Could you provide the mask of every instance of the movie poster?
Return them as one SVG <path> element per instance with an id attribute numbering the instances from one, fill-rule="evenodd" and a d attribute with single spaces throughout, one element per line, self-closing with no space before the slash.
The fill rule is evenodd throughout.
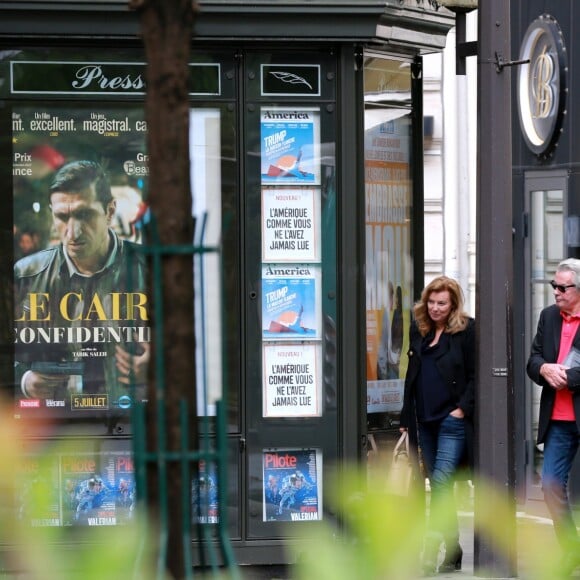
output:
<path id="1" fill-rule="evenodd" d="M 263 343 L 263 417 L 269 418 L 278 417 L 313 417 L 322 415 L 322 389 L 321 364 L 322 348 L 320 343 L 313 343 L 304 342 L 292 344 Z"/>
<path id="2" fill-rule="evenodd" d="M 297 108 L 261 108 L 261 179 L 263 184 L 292 185 L 320 185 L 320 114 L 318 109 Z"/>
<path id="3" fill-rule="evenodd" d="M 263 454 L 263 521 L 313 521 L 322 520 L 322 452 L 318 449 L 264 449 Z"/>
<path id="4" fill-rule="evenodd" d="M 90 106 L 78 103 L 72 108 L 40 104 L 14 107 L 12 114 L 13 155 L 12 162 L 13 184 L 15 283 L 15 373 L 16 417 L 88 417 L 127 413 L 135 397 L 143 399 L 150 349 L 150 328 L 147 296 L 145 292 L 145 256 L 136 251 L 142 237 L 148 167 L 145 149 L 146 129 L 142 107 Z M 79 191 L 94 192 L 92 197 L 80 195 Z"/>
<path id="5" fill-rule="evenodd" d="M 365 135 L 365 196 L 366 226 L 366 323 L 367 345 L 367 413 L 385 412 L 397 414 L 402 409 L 405 374 L 407 363 L 406 353 L 412 298 L 410 244 L 410 213 L 412 205 L 411 180 L 409 159 L 411 150 L 410 119 L 405 113 L 398 118 L 381 123 L 367 124 Z"/>
<path id="6" fill-rule="evenodd" d="M 133 460 L 129 453 L 110 452 L 101 454 L 87 453 L 78 453 L 64 454 L 60 456 L 60 479 L 62 498 L 62 520 L 64 526 L 109 526 L 129 523 L 133 518 L 135 503 L 135 484 Z"/>
<path id="7" fill-rule="evenodd" d="M 262 340 L 307 340 L 320 338 L 321 334 L 321 275 L 320 266 L 305 264 L 262 264 Z"/>
<path id="8" fill-rule="evenodd" d="M 279 189 L 263 188 L 262 193 L 262 240 L 263 244 L 262 255 L 262 262 L 320 262 L 320 189 Z"/>

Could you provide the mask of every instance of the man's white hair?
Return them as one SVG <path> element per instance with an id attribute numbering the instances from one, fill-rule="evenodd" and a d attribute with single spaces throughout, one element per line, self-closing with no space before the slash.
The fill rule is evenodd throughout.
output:
<path id="1" fill-rule="evenodd" d="M 580 288 L 580 259 L 569 258 L 562 261 L 558 264 L 557 271 L 571 271 L 574 275 L 574 283 L 577 288 Z"/>

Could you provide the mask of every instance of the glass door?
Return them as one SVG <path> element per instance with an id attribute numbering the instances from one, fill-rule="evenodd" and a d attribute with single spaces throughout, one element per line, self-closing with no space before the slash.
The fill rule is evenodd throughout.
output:
<path id="1" fill-rule="evenodd" d="M 567 176 L 561 172 L 540 173 L 534 172 L 526 175 L 525 186 L 526 212 L 528 216 L 529 231 L 526 241 L 526 279 L 529 283 L 526 299 L 526 360 L 529 353 L 541 310 L 554 302 L 553 292 L 548 282 L 554 277 L 558 263 L 565 258 L 565 203 L 567 191 Z M 526 467 L 527 497 L 531 499 L 542 499 L 540 476 L 543 462 L 543 445 L 536 445 L 541 387 L 532 382 L 526 375 L 525 397 L 526 403 L 526 440 L 528 461 Z"/>

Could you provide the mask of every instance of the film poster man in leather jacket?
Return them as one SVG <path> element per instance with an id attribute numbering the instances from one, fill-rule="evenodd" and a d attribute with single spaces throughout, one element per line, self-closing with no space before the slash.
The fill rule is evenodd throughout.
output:
<path id="1" fill-rule="evenodd" d="M 110 227 L 115 210 L 115 203 L 107 175 L 99 164 L 89 161 L 74 161 L 62 167 L 57 173 L 49 189 L 51 211 L 55 230 L 60 240 L 59 244 L 21 259 L 15 264 L 15 332 L 16 392 L 22 406 L 62 406 L 66 408 L 110 409 L 129 405 L 130 385 L 145 387 L 147 363 L 150 355 L 150 334 L 145 286 L 145 256 L 131 249 L 132 243 L 118 237 Z"/>

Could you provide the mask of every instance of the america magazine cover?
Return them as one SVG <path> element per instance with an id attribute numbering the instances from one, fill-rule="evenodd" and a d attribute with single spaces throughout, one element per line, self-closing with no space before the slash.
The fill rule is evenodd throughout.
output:
<path id="1" fill-rule="evenodd" d="M 265 449 L 263 453 L 263 483 L 264 487 L 263 502 L 263 521 L 310 521 L 322 519 L 322 452 L 317 449 Z"/>
<path id="2" fill-rule="evenodd" d="M 296 184 L 309 185 L 320 184 L 320 114 L 318 110 L 297 107 L 292 109 L 274 108 L 263 108 L 261 112 L 261 179 L 263 184 L 272 183 L 291 185 Z"/>
<path id="3" fill-rule="evenodd" d="M 321 334 L 321 297 L 321 273 L 320 266 L 305 264 L 262 264 L 262 339 L 267 340 L 291 340 L 320 338 Z"/>
<path id="4" fill-rule="evenodd" d="M 114 414 L 127 415 L 134 397 L 143 398 L 150 350 L 150 332 L 147 296 L 145 292 L 145 256 L 137 251 L 146 214 L 147 158 L 145 150 L 146 126 L 141 107 L 92 106 L 76 102 L 73 108 L 41 105 L 15 107 L 12 114 L 13 154 L 13 207 L 15 306 L 14 320 L 16 417 L 62 417 L 91 418 Z"/>
<path id="5" fill-rule="evenodd" d="M 133 517 L 135 497 L 135 484 L 133 460 L 129 453 L 108 452 L 100 454 L 91 453 L 63 454 L 60 458 L 60 483 L 62 502 L 62 521 L 64 526 L 109 526 L 129 523 Z"/>

